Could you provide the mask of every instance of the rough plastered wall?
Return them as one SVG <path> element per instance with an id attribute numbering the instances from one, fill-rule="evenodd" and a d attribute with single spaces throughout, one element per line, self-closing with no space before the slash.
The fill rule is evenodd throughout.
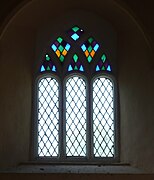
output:
<path id="1" fill-rule="evenodd" d="M 118 80 L 119 82 L 119 87 L 120 109 L 120 131 L 121 161 L 130 163 L 131 165 L 143 168 L 149 172 L 154 172 L 154 142 L 154 132 L 153 134 L 154 123 L 153 112 L 154 104 L 153 100 L 154 94 L 153 95 L 154 85 L 153 81 L 154 75 L 153 66 L 154 64 L 153 59 L 152 50 L 150 46 L 144 36 L 144 34 L 130 18 L 122 16 L 120 23 L 124 25 L 118 32 L 118 54 L 119 70 L 118 68 L 119 76 Z"/>
<path id="2" fill-rule="evenodd" d="M 119 77 L 120 111 L 121 117 L 120 121 L 121 125 L 121 158 L 125 161 L 136 166 L 142 167 L 150 172 L 154 172 L 154 155 L 154 135 L 153 131 L 154 125 L 154 118 L 153 114 L 154 102 L 153 103 L 154 93 L 153 95 L 154 85 L 153 81 L 154 75 L 152 57 L 150 50 L 140 32 L 136 29 L 130 26 L 129 25 L 129 30 L 126 36 L 122 30 L 119 37 L 120 42 L 119 45 Z"/>
<path id="3" fill-rule="evenodd" d="M 153 109 L 154 105 L 153 98 L 153 88 L 154 90 L 153 80 L 154 76 L 153 65 L 150 49 L 141 30 L 138 25 L 129 14 L 124 11 L 112 1 L 101 1 L 97 0 L 93 6 L 87 7 L 86 0 L 82 5 L 82 10 L 87 11 L 91 11 L 112 24 L 118 34 L 117 57 L 119 93 L 120 113 L 120 161 L 139 167 L 146 169 L 150 172 L 154 172 L 154 142 L 153 144 L 154 136 L 153 129 L 154 125 L 153 120 Z M 29 160 L 30 154 L 31 137 L 32 95 L 32 74 L 35 54 L 36 42 L 36 33 L 35 32 L 41 28 L 44 21 L 53 22 L 57 5 L 55 1 L 52 2 L 48 0 L 44 4 L 44 0 L 35 1 L 27 6 L 17 15 L 12 20 L 8 26 L 0 41 L 0 65 L 1 69 L 0 74 L 0 80 L 1 84 L 0 89 L 0 94 L 1 98 L 0 105 L 0 112 L 1 116 L 0 120 L 1 124 L 0 129 L 0 140 L 1 144 L 0 149 L 0 167 L 7 167 L 14 166 L 21 162 Z M 59 5 L 59 15 L 74 9 L 79 9 L 81 2 L 69 1 L 67 3 Z"/>
<path id="4" fill-rule="evenodd" d="M 19 162 L 28 160 L 29 152 L 30 131 L 31 123 L 31 105 L 32 83 L 32 77 L 31 75 L 33 59 L 33 41 L 32 30 L 27 29 L 20 24 L 12 23 L 9 27 L 0 41 L 0 65 L 1 69 L 0 74 L 0 83 L 1 81 L 0 90 L 0 137 L 0 167 L 8 167 L 16 165 Z"/>

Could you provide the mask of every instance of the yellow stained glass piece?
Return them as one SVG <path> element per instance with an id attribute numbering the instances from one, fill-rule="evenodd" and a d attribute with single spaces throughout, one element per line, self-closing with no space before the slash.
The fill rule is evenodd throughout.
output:
<path id="1" fill-rule="evenodd" d="M 67 54 L 67 51 L 64 49 L 62 53 L 64 56 Z"/>
<path id="2" fill-rule="evenodd" d="M 90 53 L 93 58 L 95 54 L 95 53 L 94 49 L 93 51 L 92 49 L 91 53 Z"/>
<path id="3" fill-rule="evenodd" d="M 89 55 L 89 53 L 86 49 L 85 54 L 87 58 Z"/>
<path id="4" fill-rule="evenodd" d="M 60 56 L 60 52 L 61 51 L 57 50 L 56 53 L 59 58 Z"/>

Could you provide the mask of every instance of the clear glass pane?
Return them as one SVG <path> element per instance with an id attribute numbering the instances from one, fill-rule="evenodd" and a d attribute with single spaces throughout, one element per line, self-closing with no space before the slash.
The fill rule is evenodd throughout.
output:
<path id="1" fill-rule="evenodd" d="M 93 132 L 94 136 L 93 138 L 94 148 L 94 156 L 97 157 L 113 157 L 114 155 L 114 120 L 113 97 L 113 84 L 108 78 L 102 77 L 101 78 L 97 78 L 93 83 Z"/>
<path id="2" fill-rule="evenodd" d="M 78 77 L 71 77 L 73 78 L 69 78 L 66 83 L 66 155 L 69 156 L 86 156 L 86 86 L 85 82 L 82 78 Z"/>
<path id="3" fill-rule="evenodd" d="M 44 78 L 39 81 L 38 90 L 38 155 L 41 156 L 58 156 L 58 152 L 59 132 L 59 86 L 57 80 L 52 78 Z"/>

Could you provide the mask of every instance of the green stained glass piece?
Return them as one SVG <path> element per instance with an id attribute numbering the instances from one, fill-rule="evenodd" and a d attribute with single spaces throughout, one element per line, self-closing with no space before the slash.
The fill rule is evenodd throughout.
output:
<path id="1" fill-rule="evenodd" d="M 49 71 L 50 71 L 50 67 L 49 66 L 45 69 Z"/>
<path id="2" fill-rule="evenodd" d="M 71 29 L 75 32 L 77 32 L 79 29 L 79 27 L 76 26 Z"/>
<path id="3" fill-rule="evenodd" d="M 46 55 L 46 60 L 49 61 L 50 59 L 49 55 Z"/>
<path id="4" fill-rule="evenodd" d="M 90 45 L 88 48 L 89 53 L 90 52 L 92 51 L 92 47 Z"/>
<path id="5" fill-rule="evenodd" d="M 60 45 L 58 49 L 60 50 L 61 53 L 64 49 L 63 46 Z"/>
<path id="6" fill-rule="evenodd" d="M 63 40 L 61 37 L 58 37 L 57 40 L 60 44 Z"/>
<path id="7" fill-rule="evenodd" d="M 75 63 L 76 62 L 78 61 L 78 57 L 75 53 L 73 57 Z"/>
<path id="8" fill-rule="evenodd" d="M 87 59 L 89 63 L 92 61 L 92 57 L 90 56 L 89 55 Z"/>
<path id="9" fill-rule="evenodd" d="M 75 65 L 74 70 L 78 70 L 78 67 L 76 66 Z"/>
<path id="10" fill-rule="evenodd" d="M 105 70 L 105 66 L 101 66 L 103 67 L 100 69 Z"/>
<path id="11" fill-rule="evenodd" d="M 64 56 L 62 54 L 59 59 L 60 59 L 61 62 L 65 61 L 64 60 Z"/>
<path id="12" fill-rule="evenodd" d="M 103 64 L 106 60 L 106 56 L 103 54 L 101 58 L 103 62 Z"/>
<path id="13" fill-rule="evenodd" d="M 92 43 L 93 39 L 92 37 L 88 39 L 89 43 Z"/>

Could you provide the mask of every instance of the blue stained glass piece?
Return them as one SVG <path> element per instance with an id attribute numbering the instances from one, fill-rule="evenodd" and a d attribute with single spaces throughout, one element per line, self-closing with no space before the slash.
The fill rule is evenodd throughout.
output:
<path id="1" fill-rule="evenodd" d="M 72 37 L 72 39 L 76 41 L 79 37 L 75 32 L 71 37 Z"/>
<path id="2" fill-rule="evenodd" d="M 98 65 L 96 67 L 96 71 L 100 71 L 100 69 Z"/>
<path id="3" fill-rule="evenodd" d="M 54 51 L 58 50 L 57 49 L 56 45 L 52 44 L 54 45 L 51 46 Z"/>
<path id="4" fill-rule="evenodd" d="M 45 69 L 43 65 L 41 67 L 41 72 L 45 71 Z"/>
<path id="5" fill-rule="evenodd" d="M 81 65 L 79 70 L 82 71 L 84 71 L 84 69 L 82 65 Z"/>
<path id="6" fill-rule="evenodd" d="M 85 50 L 87 49 L 85 45 L 83 44 L 81 47 L 83 51 L 87 51 Z"/>
<path id="7" fill-rule="evenodd" d="M 67 43 L 65 47 L 66 50 L 68 51 L 70 49 L 70 45 Z"/>
<path id="8" fill-rule="evenodd" d="M 111 66 L 109 65 L 108 64 L 107 71 L 111 71 Z"/>
<path id="9" fill-rule="evenodd" d="M 56 72 L 56 67 L 54 65 L 52 68 L 52 71 Z"/>
<path id="10" fill-rule="evenodd" d="M 68 71 L 72 71 L 73 69 L 71 65 L 70 66 L 69 64 Z"/>
<path id="11" fill-rule="evenodd" d="M 97 43 L 94 47 L 94 50 L 97 51 L 99 47 L 99 45 Z"/>

